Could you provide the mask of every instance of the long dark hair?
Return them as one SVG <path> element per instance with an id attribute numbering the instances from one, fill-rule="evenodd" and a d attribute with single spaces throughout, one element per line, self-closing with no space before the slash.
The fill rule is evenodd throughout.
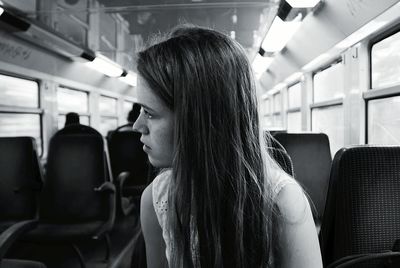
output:
<path id="1" fill-rule="evenodd" d="M 271 250 L 271 215 L 273 210 L 265 165 L 266 159 L 260 135 L 255 86 L 250 65 L 243 49 L 239 44 L 225 35 L 213 30 L 197 27 L 182 26 L 174 30 L 166 39 L 151 46 L 138 54 L 138 73 L 175 114 L 175 149 L 169 193 L 169 201 L 172 206 L 170 212 L 169 223 L 172 240 L 170 267 L 268 267 Z"/>

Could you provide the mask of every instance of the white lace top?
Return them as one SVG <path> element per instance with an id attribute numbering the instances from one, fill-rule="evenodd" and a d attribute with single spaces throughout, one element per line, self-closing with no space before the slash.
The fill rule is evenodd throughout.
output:
<path id="1" fill-rule="evenodd" d="M 166 256 L 168 263 L 170 263 L 171 249 L 171 236 L 170 231 L 167 226 L 167 218 L 168 214 L 167 212 L 169 208 L 168 201 L 168 188 L 171 174 L 171 170 L 166 170 L 160 174 L 153 180 L 152 185 L 153 206 L 159 223 L 162 229 L 163 238 L 165 242 L 166 248 Z M 291 184 L 297 184 L 295 180 L 282 171 L 277 171 L 275 176 L 273 176 L 272 185 L 272 199 L 275 200 L 279 193 L 286 185 Z"/>

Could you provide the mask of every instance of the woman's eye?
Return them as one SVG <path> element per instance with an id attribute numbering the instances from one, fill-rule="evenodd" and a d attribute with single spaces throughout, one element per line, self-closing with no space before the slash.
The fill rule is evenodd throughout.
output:
<path id="1" fill-rule="evenodd" d="M 151 119 L 152 117 L 152 116 L 148 111 L 144 110 L 143 111 L 143 112 L 148 119 Z"/>

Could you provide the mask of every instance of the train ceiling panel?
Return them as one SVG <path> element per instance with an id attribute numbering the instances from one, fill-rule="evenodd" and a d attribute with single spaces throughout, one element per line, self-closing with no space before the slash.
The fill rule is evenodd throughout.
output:
<path id="1" fill-rule="evenodd" d="M 231 36 L 244 46 L 250 59 L 257 53 L 262 40 L 278 10 L 279 0 L 250 1 L 246 0 L 111 0 L 2 0 L 0 4 L 33 23 L 38 25 L 84 49 L 88 48 L 96 53 L 100 53 L 128 69 L 134 69 L 134 54 L 146 41 L 152 35 L 159 32 L 164 32 L 181 23 L 186 23 L 215 28 Z"/>

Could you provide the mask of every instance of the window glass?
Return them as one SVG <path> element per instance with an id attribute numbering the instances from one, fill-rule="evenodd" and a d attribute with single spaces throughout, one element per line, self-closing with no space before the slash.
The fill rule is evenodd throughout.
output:
<path id="1" fill-rule="evenodd" d="M 279 112 L 281 112 L 282 108 L 282 102 L 281 93 L 277 93 L 273 95 L 273 111 L 274 113 Z"/>
<path id="2" fill-rule="evenodd" d="M 57 103 L 58 111 L 61 112 L 66 113 L 70 112 L 83 113 L 88 113 L 89 109 L 88 104 L 88 94 L 85 92 L 59 87 L 57 90 Z"/>
<path id="3" fill-rule="evenodd" d="M 270 114 L 270 106 L 271 108 L 270 104 L 271 106 L 270 102 L 271 102 L 269 98 L 268 98 L 264 100 L 263 110 L 263 114 L 266 115 Z"/>
<path id="4" fill-rule="evenodd" d="M 283 119 L 281 115 L 282 114 L 274 114 L 273 117 L 273 127 L 276 128 L 282 128 L 283 126 Z"/>
<path id="5" fill-rule="evenodd" d="M 64 128 L 65 124 L 66 116 L 64 115 L 59 115 L 58 118 L 58 129 L 60 129 Z M 81 124 L 90 126 L 89 121 L 89 116 L 81 116 L 83 115 L 79 116 L 80 125 Z"/>
<path id="6" fill-rule="evenodd" d="M 72 10 L 70 9 L 85 11 L 89 7 L 88 4 L 89 0 L 60 0 L 56 1 L 53 2 L 57 2 L 59 6 L 59 8 L 67 9 Z M 67 14 L 72 18 L 84 24 L 90 23 L 89 22 L 89 18 L 90 12 L 74 12 L 70 15 L 69 12 L 65 12 L 61 14 L 67 13 L 65 14 Z M 54 15 L 58 15 L 56 17 L 62 15 L 57 13 Z"/>
<path id="7" fill-rule="evenodd" d="M 109 97 L 104 96 L 100 96 L 99 109 L 101 115 L 103 115 L 116 116 L 117 112 L 117 99 Z"/>
<path id="8" fill-rule="evenodd" d="M 133 102 L 128 101 L 124 101 L 123 106 L 124 118 L 124 122 L 128 123 L 127 118 L 127 117 L 133 106 Z"/>
<path id="9" fill-rule="evenodd" d="M 378 88 L 387 87 L 400 84 L 400 32 L 395 33 L 397 34 L 392 35 L 377 43 L 372 46 L 371 55 L 372 88 Z"/>
<path id="10" fill-rule="evenodd" d="M 297 83 L 288 88 L 288 108 L 296 108 L 301 107 L 301 83 Z"/>
<path id="11" fill-rule="evenodd" d="M 332 157 L 344 144 L 344 119 L 343 108 L 340 104 L 336 106 L 333 106 L 321 108 L 316 108 L 312 109 L 312 132 L 321 132 L 327 134 L 329 138 Z"/>
<path id="12" fill-rule="evenodd" d="M 39 88 L 37 82 L 19 78 L 4 75 L 0 75 L 0 105 L 10 105 L 20 107 L 39 108 Z"/>
<path id="13" fill-rule="evenodd" d="M 36 10 L 37 0 L 19 0 L 21 1 L 15 0 L 2 0 L 1 2 L 5 3 L 8 5 L 14 6 L 12 7 L 28 13 L 34 13 L 38 10 Z"/>
<path id="14" fill-rule="evenodd" d="M 61 33 L 64 37 L 81 46 L 86 46 L 87 40 L 87 35 L 88 33 L 87 26 L 83 25 L 82 22 L 78 22 L 76 18 L 72 17 L 68 13 L 63 10 L 59 10 L 62 11 L 58 14 L 57 19 L 57 23 L 55 29 L 57 32 Z M 75 12 L 75 14 L 83 14 L 86 12 Z"/>
<path id="15" fill-rule="evenodd" d="M 272 127 L 273 123 L 273 121 L 271 120 L 273 120 L 271 115 L 267 115 L 269 116 L 264 116 L 263 119 L 263 125 L 264 129 L 266 129 Z"/>
<path id="16" fill-rule="evenodd" d="M 287 131 L 290 132 L 296 133 L 301 131 L 301 112 L 291 112 L 287 114 Z"/>
<path id="17" fill-rule="evenodd" d="M 35 138 L 39 155 L 41 155 L 42 140 L 41 139 L 41 133 L 40 114 L 29 114 L 7 113 L 0 113 L 0 137 L 29 136 Z"/>
<path id="18" fill-rule="evenodd" d="M 315 74 L 313 78 L 314 86 L 314 102 L 319 102 L 326 101 L 334 99 L 341 98 L 344 96 L 343 64 L 341 62 L 336 64 L 335 64 L 330 67 Z"/>
<path id="19" fill-rule="evenodd" d="M 101 117 L 100 122 L 100 128 L 99 132 L 104 136 L 106 136 L 108 132 L 113 130 L 117 128 L 118 124 L 118 120 L 115 118 L 113 118 Z"/>
<path id="20" fill-rule="evenodd" d="M 110 13 L 106 13 L 102 12 L 100 14 L 100 38 L 99 42 L 101 54 L 112 60 L 115 60 L 115 55 L 117 44 L 117 23 Z"/>
<path id="21" fill-rule="evenodd" d="M 371 100 L 368 103 L 368 144 L 391 144 L 396 145 L 400 144 L 400 96 L 388 98 L 383 99 Z"/>

